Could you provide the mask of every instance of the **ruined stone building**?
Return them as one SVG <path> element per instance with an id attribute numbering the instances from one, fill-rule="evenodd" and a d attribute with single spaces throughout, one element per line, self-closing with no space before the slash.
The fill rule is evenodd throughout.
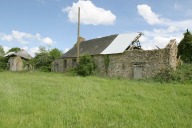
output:
<path id="1" fill-rule="evenodd" d="M 32 68 L 30 64 L 29 65 L 28 61 L 33 58 L 24 50 L 20 50 L 22 51 L 14 52 L 10 52 L 4 56 L 10 58 L 8 59 L 8 63 L 7 64 L 10 71 L 19 71 L 28 70 Z"/>
<path id="2" fill-rule="evenodd" d="M 147 78 L 155 76 L 158 72 L 164 69 L 176 69 L 177 59 L 177 49 L 176 40 L 171 40 L 166 47 L 162 49 L 152 50 L 142 50 L 138 42 L 141 35 L 141 33 L 131 33 L 129 34 L 121 34 L 108 36 L 100 38 L 93 39 L 85 41 L 81 41 L 80 46 L 80 55 L 87 54 L 92 55 L 93 58 L 98 70 L 98 75 L 107 75 L 111 77 L 136 78 Z M 75 67 L 76 63 L 77 51 L 75 44 L 70 50 L 61 56 L 61 58 L 53 62 L 52 66 L 52 70 L 56 72 L 64 72 Z"/>

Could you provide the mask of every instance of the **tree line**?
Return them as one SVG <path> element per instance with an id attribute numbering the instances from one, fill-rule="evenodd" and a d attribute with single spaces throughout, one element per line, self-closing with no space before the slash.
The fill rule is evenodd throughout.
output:
<path id="1" fill-rule="evenodd" d="M 35 57 L 30 60 L 29 59 L 29 64 L 34 68 L 32 69 L 48 72 L 52 71 L 51 70 L 51 63 L 55 60 L 59 58 L 62 54 L 62 51 L 56 48 L 50 49 L 52 50 L 47 50 L 45 47 L 41 46 L 39 48 L 39 52 L 37 53 L 35 53 Z M 4 50 L 2 46 L 0 44 L 0 70 L 7 70 L 7 68 L 8 58 L 3 56 L 6 55 L 8 53 L 13 52 L 17 52 L 21 50 L 20 48 L 16 47 L 12 48 L 6 52 Z"/>

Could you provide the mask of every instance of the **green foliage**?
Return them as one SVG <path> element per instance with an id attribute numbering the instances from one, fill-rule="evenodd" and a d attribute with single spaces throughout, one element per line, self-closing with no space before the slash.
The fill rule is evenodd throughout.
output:
<path id="1" fill-rule="evenodd" d="M 62 52 L 56 48 L 55 48 L 50 51 L 46 50 L 46 48 L 42 46 L 40 46 L 39 49 L 39 53 L 36 53 L 35 57 L 29 62 L 36 68 L 34 69 L 37 69 L 44 72 L 50 72 L 51 70 L 51 64 L 52 62 L 60 57 Z"/>
<path id="2" fill-rule="evenodd" d="M 108 73 L 108 69 L 110 61 L 109 56 L 110 55 L 105 55 L 104 57 L 105 69 L 106 75 Z"/>
<path id="3" fill-rule="evenodd" d="M 168 69 L 162 70 L 154 77 L 154 79 L 155 81 L 163 83 L 171 82 L 174 83 L 188 83 L 192 84 L 192 64 L 182 64 L 184 65 L 179 65 L 181 66 L 177 67 L 176 71 L 166 70 Z"/>
<path id="4" fill-rule="evenodd" d="M 35 69 L 40 69 L 38 70 L 43 71 L 47 72 L 51 71 L 51 62 L 52 62 L 51 58 L 48 53 L 44 52 L 46 53 L 40 53 L 36 54 L 35 58 L 33 60 L 35 64 Z"/>
<path id="5" fill-rule="evenodd" d="M 84 55 L 80 57 L 80 61 L 78 67 L 76 69 L 77 74 L 81 76 L 88 76 L 92 74 L 93 74 L 93 73 L 95 69 L 95 65 L 93 59 L 90 55 Z"/>
<path id="6" fill-rule="evenodd" d="M 2 71 L 7 69 L 7 66 L 8 58 L 3 58 L 5 57 L 0 56 L 0 70 Z"/>
<path id="7" fill-rule="evenodd" d="M 155 81 L 163 83 L 166 82 L 172 82 L 174 80 L 174 76 L 172 75 L 172 71 L 168 69 L 164 69 L 160 71 L 154 78 Z"/>
<path id="8" fill-rule="evenodd" d="M 176 71 L 172 72 L 172 74 L 174 78 L 174 82 L 187 83 L 188 83 L 192 84 L 192 64 L 184 64 L 180 66 L 179 66 Z"/>
<path id="9" fill-rule="evenodd" d="M 5 53 L 3 48 L 0 44 L 0 72 L 6 69 L 7 67 L 7 58 L 5 58 L 3 57 Z"/>
<path id="10" fill-rule="evenodd" d="M 5 54 L 5 52 L 1 44 L 0 47 L 0 56 L 4 56 Z"/>
<path id="11" fill-rule="evenodd" d="M 91 127 L 100 128 L 192 128 L 192 101 L 191 103 L 192 95 L 192 88 L 191 84 L 179 84 L 181 83 L 174 84 L 166 83 L 162 84 L 155 82 L 148 82 L 136 81 L 121 79 L 117 79 L 101 78 L 93 76 L 86 77 L 72 76 L 67 76 L 63 74 L 36 72 L 18 72 L 14 73 L 9 72 L 0 73 L 0 127 L 3 128 L 93 128 Z"/>
<path id="12" fill-rule="evenodd" d="M 181 60 L 186 63 L 192 63 L 192 34 L 187 30 L 188 31 L 184 33 L 184 37 L 181 41 L 178 46 L 178 57 L 181 56 Z"/>
<path id="13" fill-rule="evenodd" d="M 11 48 L 10 51 L 9 49 L 7 53 L 12 52 L 17 52 L 21 50 L 21 49 L 17 47 L 13 47 L 15 48 Z"/>
<path id="14" fill-rule="evenodd" d="M 47 53 L 48 52 L 44 46 L 40 46 L 39 49 L 39 53 Z"/>
<path id="15" fill-rule="evenodd" d="M 52 60 L 55 60 L 59 58 L 60 56 L 61 58 L 62 52 L 63 51 L 61 51 L 56 48 L 52 49 L 49 53 L 50 55 Z"/>

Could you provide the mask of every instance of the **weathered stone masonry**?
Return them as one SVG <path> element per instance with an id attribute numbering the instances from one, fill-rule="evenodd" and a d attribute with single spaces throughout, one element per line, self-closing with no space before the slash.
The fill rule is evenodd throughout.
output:
<path id="1" fill-rule="evenodd" d="M 152 50 L 137 50 L 125 51 L 124 53 L 120 54 L 100 55 L 94 55 L 93 57 L 94 61 L 97 66 L 99 75 L 108 75 L 109 77 L 113 77 L 134 78 L 147 78 L 155 76 L 160 70 L 167 69 L 171 69 L 175 70 L 176 68 L 177 60 L 176 55 L 177 57 L 177 47 L 176 42 L 175 40 L 171 40 L 169 44 L 164 49 Z M 75 58 L 68 58 L 64 59 L 62 59 L 56 60 L 53 64 L 53 68 L 52 66 L 53 71 L 60 72 L 64 72 L 74 67 L 74 64 Z M 108 56 L 108 64 L 106 64 L 106 59 Z"/>
<path id="2" fill-rule="evenodd" d="M 176 65 L 177 59 L 176 57 L 177 49 L 176 43 L 174 47 L 173 45 L 167 47 L 163 49 L 155 50 L 148 50 L 146 51 L 142 50 L 138 50 L 126 51 L 125 53 L 121 54 L 109 55 L 109 60 L 110 60 L 108 68 L 107 75 L 111 77 L 119 77 L 130 78 L 134 78 L 134 68 L 138 67 L 142 70 L 142 74 L 141 74 L 143 78 L 147 78 L 152 77 L 157 74 L 160 70 L 167 69 L 176 69 Z M 98 56 L 94 56 L 94 61 L 98 67 L 99 74 L 106 74 L 106 66 L 104 60 L 105 62 L 105 57 L 102 55 L 96 55 Z"/>

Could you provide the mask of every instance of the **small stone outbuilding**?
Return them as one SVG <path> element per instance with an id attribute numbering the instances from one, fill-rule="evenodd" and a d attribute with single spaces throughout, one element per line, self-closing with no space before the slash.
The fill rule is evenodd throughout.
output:
<path id="1" fill-rule="evenodd" d="M 152 77 L 159 73 L 159 71 L 166 69 L 170 69 L 175 70 L 177 65 L 177 47 L 176 40 L 171 40 L 166 47 L 162 49 L 148 50 L 142 50 L 139 41 L 139 39 L 142 34 L 140 33 L 132 33 L 128 34 L 121 34 L 108 36 L 80 42 L 80 55 L 87 54 L 92 56 L 97 67 L 99 75 L 106 75 L 112 77 L 134 78 L 138 79 L 139 78 L 147 78 Z M 56 72 L 64 72 L 77 66 L 76 65 L 77 49 L 75 44 L 74 47 L 67 52 L 61 56 L 61 58 L 57 60 L 52 63 L 52 70 Z"/>
<path id="2" fill-rule="evenodd" d="M 20 50 L 22 51 L 14 52 L 10 52 L 4 56 L 9 58 L 8 61 L 7 65 L 10 71 L 18 71 L 29 70 L 33 67 L 29 64 L 29 60 L 33 58 L 24 50 Z"/>

